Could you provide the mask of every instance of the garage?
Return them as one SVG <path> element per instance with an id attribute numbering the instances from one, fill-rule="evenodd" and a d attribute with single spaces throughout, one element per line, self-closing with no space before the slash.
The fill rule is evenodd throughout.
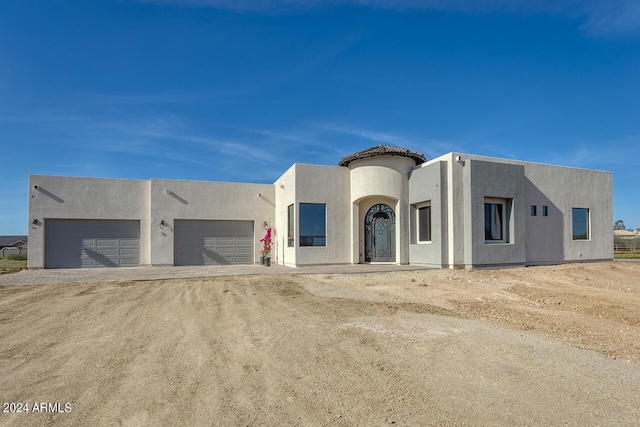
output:
<path id="1" fill-rule="evenodd" d="M 45 268 L 79 268 L 140 266 L 140 220 L 95 220 L 73 219 L 46 219 L 45 224 Z"/>
<path id="2" fill-rule="evenodd" d="M 214 265 L 237 264 L 254 264 L 254 226 L 253 221 L 245 220 L 174 220 L 175 233 L 174 260 L 175 265 Z"/>

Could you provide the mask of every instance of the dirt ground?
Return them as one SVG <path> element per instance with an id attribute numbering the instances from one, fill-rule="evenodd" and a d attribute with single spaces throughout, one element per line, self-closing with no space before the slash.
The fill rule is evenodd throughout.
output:
<path id="1" fill-rule="evenodd" d="M 0 287 L 1 425 L 112 425 L 135 426 L 180 425 L 336 425 L 340 426 L 435 425 L 640 425 L 640 264 L 615 262 L 481 271 L 440 270 L 343 275 L 282 275 L 225 277 L 121 283 L 14 286 Z M 29 413 L 3 412 L 12 403 L 28 403 Z M 33 412 L 33 404 L 47 403 L 45 411 Z"/>

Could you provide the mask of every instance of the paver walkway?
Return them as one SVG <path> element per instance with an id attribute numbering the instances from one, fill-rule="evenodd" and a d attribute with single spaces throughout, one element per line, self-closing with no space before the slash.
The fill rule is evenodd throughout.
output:
<path id="1" fill-rule="evenodd" d="M 412 265 L 393 265 L 359 264 L 357 265 L 328 265 L 292 268 L 276 265 L 269 267 L 258 265 L 189 266 L 142 267 L 102 268 L 54 269 L 26 270 L 17 273 L 0 275 L 0 286 L 11 285 L 50 284 L 85 282 L 110 282 L 133 281 L 220 276 L 229 275 L 286 274 L 334 274 L 424 270 L 429 268 Z"/>

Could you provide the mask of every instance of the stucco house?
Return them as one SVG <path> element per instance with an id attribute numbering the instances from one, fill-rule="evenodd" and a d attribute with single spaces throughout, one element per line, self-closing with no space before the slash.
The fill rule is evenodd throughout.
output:
<path id="1" fill-rule="evenodd" d="M 251 264 L 258 262 L 264 230 L 272 226 L 274 239 L 272 263 L 293 267 L 320 264 L 388 263 L 457 268 L 528 265 L 613 259 L 612 173 L 449 152 L 428 162 L 420 152 L 380 145 L 343 157 L 336 167 L 294 163 L 274 184 L 254 184 L 156 179 L 130 180 L 31 175 L 29 182 L 29 267 L 34 268 L 158 265 Z"/>

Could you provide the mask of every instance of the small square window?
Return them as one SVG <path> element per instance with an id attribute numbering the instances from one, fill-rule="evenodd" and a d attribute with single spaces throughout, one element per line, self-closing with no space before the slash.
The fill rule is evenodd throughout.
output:
<path id="1" fill-rule="evenodd" d="M 537 214 L 537 206 L 535 205 L 531 205 L 530 208 L 531 216 L 536 216 Z"/>
<path id="2" fill-rule="evenodd" d="M 544 217 L 548 216 L 548 206 L 542 206 L 542 216 Z"/>

